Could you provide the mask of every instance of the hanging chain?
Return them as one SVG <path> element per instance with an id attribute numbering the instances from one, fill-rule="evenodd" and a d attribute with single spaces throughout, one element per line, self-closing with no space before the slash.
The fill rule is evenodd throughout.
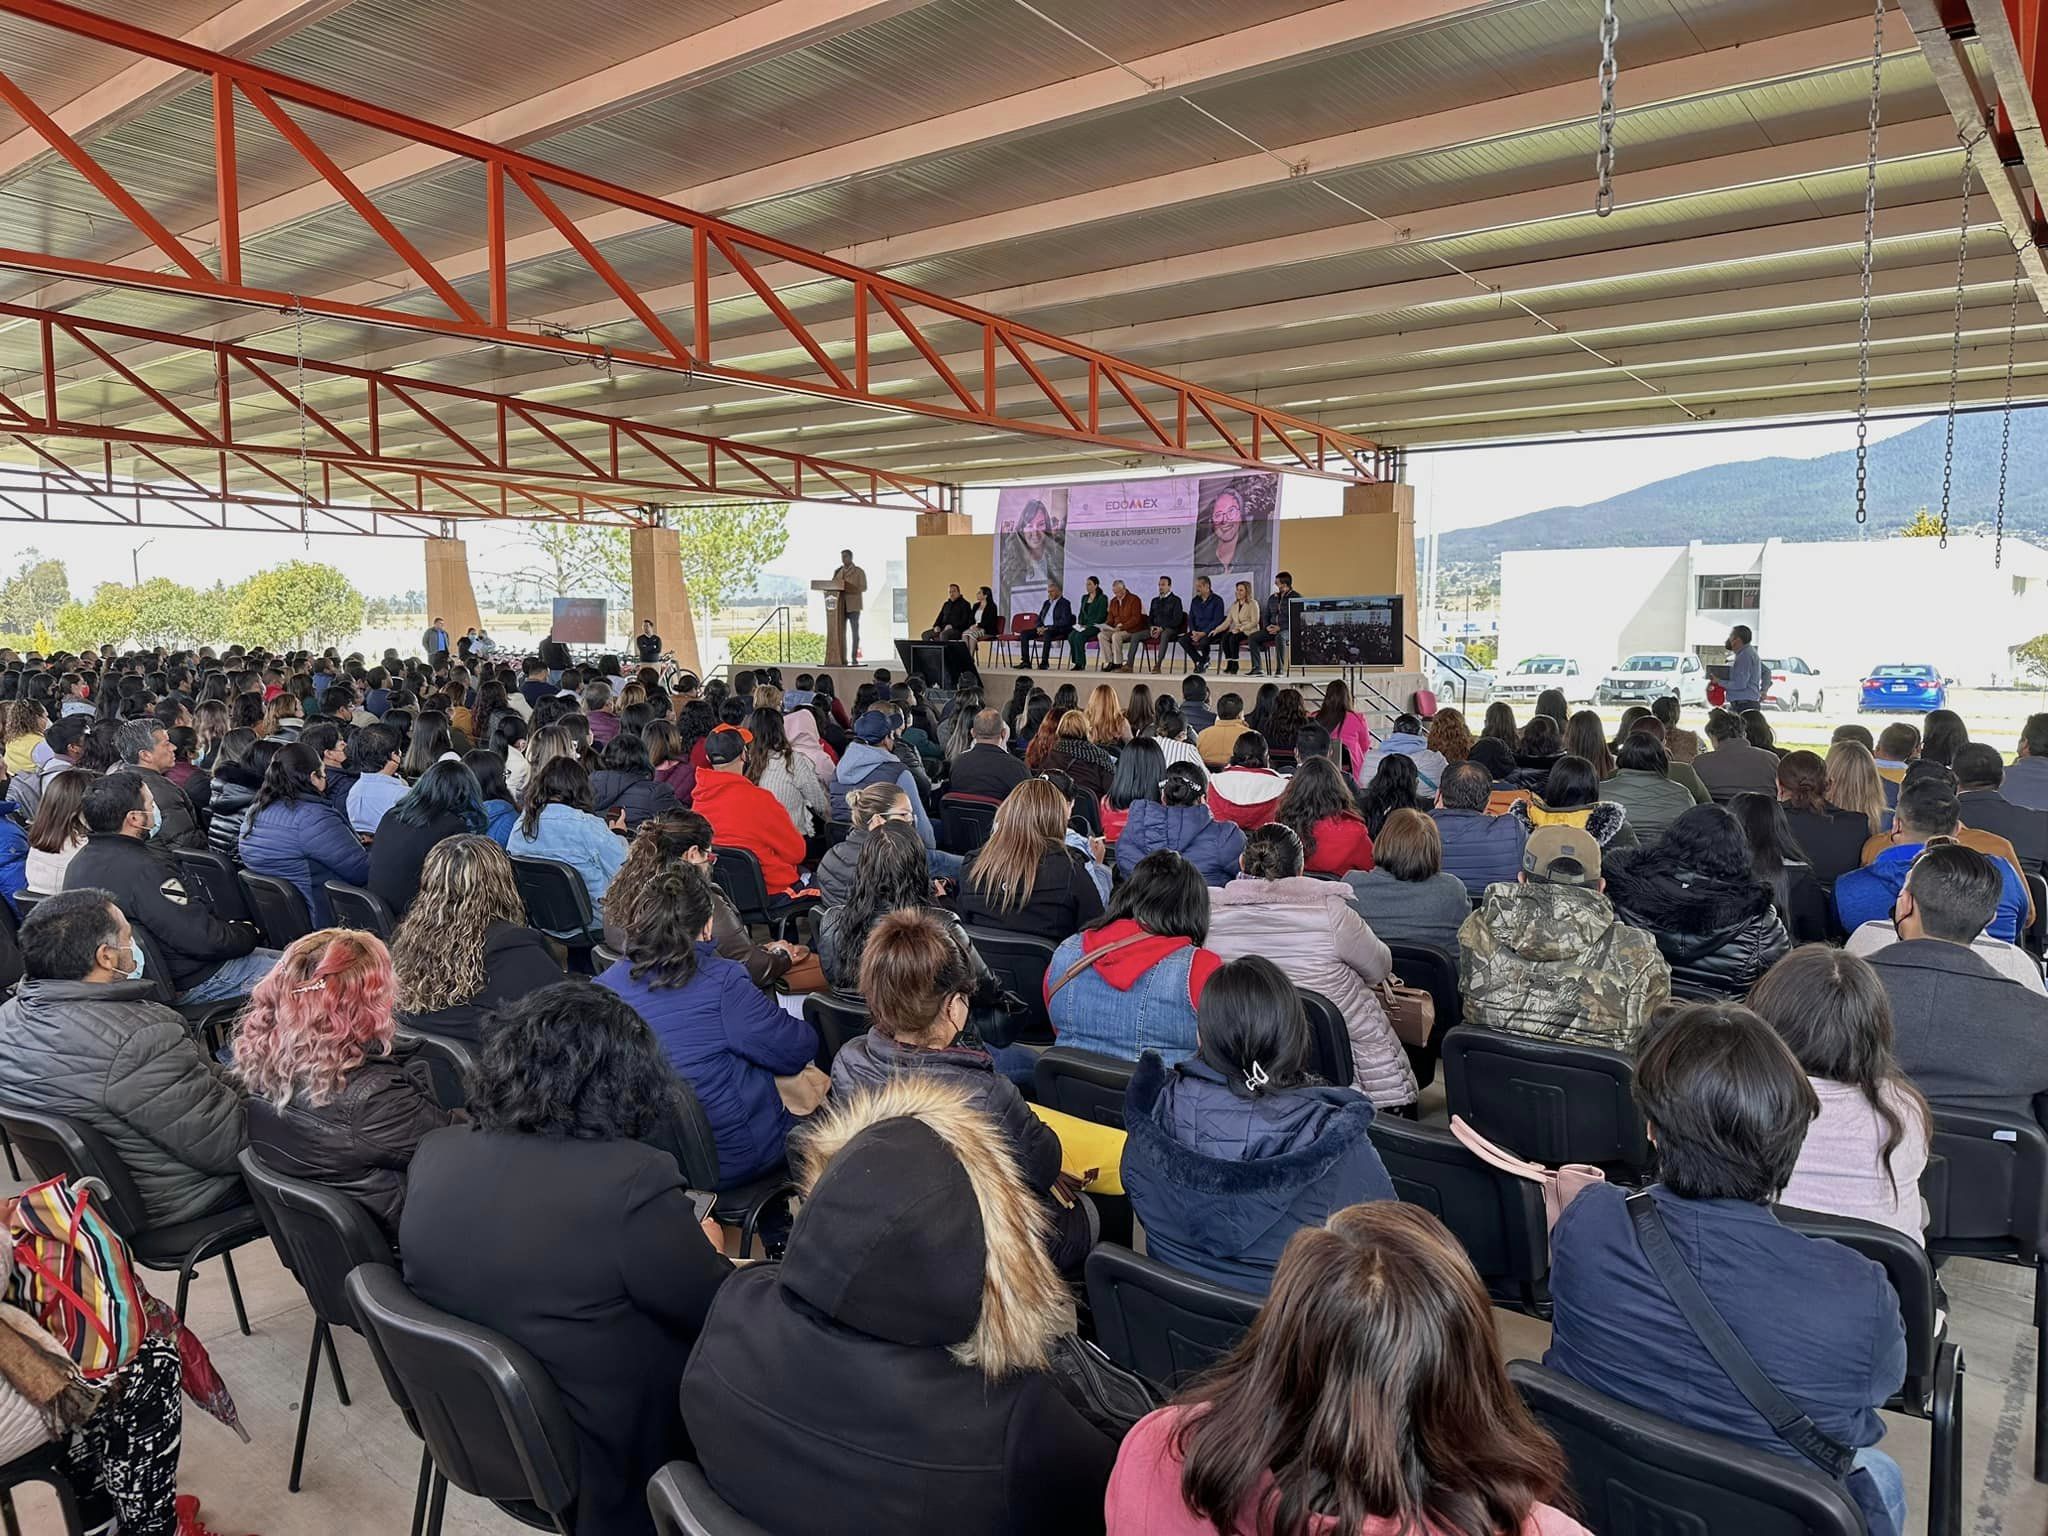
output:
<path id="1" fill-rule="evenodd" d="M 1615 93 L 1618 75 L 1617 49 L 1619 26 L 1615 0 L 1605 0 L 1599 35 L 1600 51 L 1599 71 L 1600 101 L 1598 119 L 1597 185 L 1594 213 L 1603 218 L 1611 214 L 1614 207 L 1615 120 L 1616 116 Z"/>
<path id="2" fill-rule="evenodd" d="M 1869 112 L 1862 258 L 1860 273 L 1860 295 L 1856 469 L 1856 522 L 1860 527 L 1868 521 L 1868 449 L 1870 378 L 1870 340 L 1884 32 L 1885 0 L 1875 0 Z"/>
<path id="3" fill-rule="evenodd" d="M 308 425 L 305 343 L 304 332 L 306 311 L 301 297 L 294 293 L 295 346 L 299 440 L 299 475 L 301 523 L 303 534 L 309 529 L 310 478 L 309 472 Z"/>
<path id="4" fill-rule="evenodd" d="M 1957 423 L 1960 359 L 1964 325 L 1971 198 L 1974 180 L 1973 153 L 1977 140 L 1965 139 L 1961 188 L 1948 406 L 1946 420 L 1940 522 L 1939 548 L 1946 549 L 1952 501 L 1955 435 Z"/>
<path id="5" fill-rule="evenodd" d="M 2024 263 L 2016 245 L 2011 292 L 2008 337 L 2008 353 L 2005 370 L 2003 419 L 1995 520 L 1994 568 L 2002 568 L 2002 541 L 2007 492 L 2012 419 L 2012 403 L 2018 324 L 2024 281 Z"/>

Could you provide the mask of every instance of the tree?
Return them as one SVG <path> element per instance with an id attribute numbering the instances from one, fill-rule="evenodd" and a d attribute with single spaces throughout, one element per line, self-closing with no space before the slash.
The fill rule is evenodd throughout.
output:
<path id="1" fill-rule="evenodd" d="M 1467 656 L 1478 667 L 1491 668 L 1497 660 L 1497 639 L 1482 636 L 1466 640 L 1464 648 Z"/>
<path id="2" fill-rule="evenodd" d="M 2048 682 L 2048 634 L 2042 634 L 2012 648 L 2011 654 L 2016 665 L 2026 673 L 2038 680 Z"/>
<path id="3" fill-rule="evenodd" d="M 129 635 L 135 644 L 146 648 L 192 646 L 221 637 L 218 630 L 225 608 L 211 605 L 204 594 L 169 579 L 157 577 L 128 590 L 132 616 Z"/>
<path id="4" fill-rule="evenodd" d="M 670 510 L 667 525 L 677 533 L 683 576 L 693 600 L 714 612 L 728 597 L 747 591 L 758 578 L 762 568 L 782 555 L 788 544 L 787 503 L 757 502 L 725 507 L 685 507 Z"/>
<path id="5" fill-rule="evenodd" d="M 1913 519 L 1899 530 L 1899 537 L 1912 538 L 1940 537 L 1944 530 L 1940 519 L 1930 514 L 1928 508 L 1923 505 L 1916 512 Z"/>
<path id="6" fill-rule="evenodd" d="M 88 603 L 66 602 L 56 612 L 51 627 L 60 646 L 66 650 L 79 651 L 106 643 L 120 645 L 128 640 L 136 614 L 135 596 L 129 587 L 116 583 L 101 583 Z"/>
<path id="7" fill-rule="evenodd" d="M 366 606 L 364 597 L 337 569 L 324 564 L 296 561 L 257 574 L 233 591 L 233 604 L 226 628 L 240 642 L 253 645 L 318 647 L 352 637 L 362 628 Z"/>
<path id="8" fill-rule="evenodd" d="M 26 549 L 13 577 L 0 584 L 0 628 L 12 632 L 29 632 L 37 623 L 48 623 L 71 598 L 66 568 L 61 561 L 40 559 L 37 549 Z"/>

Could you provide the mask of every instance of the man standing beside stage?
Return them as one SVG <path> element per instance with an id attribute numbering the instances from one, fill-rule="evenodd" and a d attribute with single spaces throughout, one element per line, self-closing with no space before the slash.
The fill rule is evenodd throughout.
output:
<path id="1" fill-rule="evenodd" d="M 650 665 L 657 662 L 662 652 L 663 644 L 661 637 L 657 634 L 653 619 L 643 620 L 641 633 L 636 639 L 636 649 L 641 663 Z"/>
<path id="2" fill-rule="evenodd" d="M 437 615 L 423 635 L 422 640 L 424 655 L 429 663 L 445 662 L 450 644 L 450 638 L 443 619 Z"/>
<path id="3" fill-rule="evenodd" d="M 1726 708 L 1732 712 L 1760 708 L 1764 685 L 1764 671 L 1761 658 L 1753 645 L 1752 631 L 1746 625 L 1735 625 L 1730 633 L 1726 644 L 1731 656 L 1726 684 Z"/>
<path id="4" fill-rule="evenodd" d="M 1253 652 L 1255 668 L 1260 655 L 1269 648 L 1274 652 L 1272 668 L 1276 672 L 1284 672 L 1291 619 L 1290 604 L 1296 594 L 1292 588 L 1290 572 L 1282 571 L 1276 574 L 1274 591 L 1264 601 L 1260 631 L 1253 639 Z"/>
<path id="5" fill-rule="evenodd" d="M 832 577 L 840 591 L 840 606 L 839 623 L 845 664 L 854 664 L 860 660 L 860 615 L 862 607 L 862 596 L 867 586 L 867 579 L 863 570 L 855 563 L 851 549 L 842 549 L 841 564 Z"/>

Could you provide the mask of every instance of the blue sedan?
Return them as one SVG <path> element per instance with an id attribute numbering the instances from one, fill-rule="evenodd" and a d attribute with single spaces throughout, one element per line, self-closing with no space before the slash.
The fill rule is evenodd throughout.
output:
<path id="1" fill-rule="evenodd" d="M 1938 667 L 1920 664 L 1889 664 L 1876 667 L 1861 681 L 1859 712 L 1924 712 L 1944 708 L 1947 702 L 1946 683 Z"/>

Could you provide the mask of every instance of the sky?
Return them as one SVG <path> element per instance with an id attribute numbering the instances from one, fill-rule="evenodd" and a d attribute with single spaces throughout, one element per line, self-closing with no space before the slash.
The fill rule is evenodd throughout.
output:
<path id="1" fill-rule="evenodd" d="M 1571 440 L 1532 446 L 1460 449 L 1411 456 L 1409 475 L 1417 488 L 1417 535 L 1479 525 L 1555 505 L 1587 503 L 1698 467 L 1770 456 L 1815 457 L 1854 446 L 1853 425 L 1829 424 L 1632 439 Z M 198 586 L 240 578 L 291 559 L 312 559 L 336 565 L 368 596 L 394 595 L 425 586 L 423 560 L 411 540 L 68 526 L 32 527 L 0 522 L 0 573 L 11 572 L 28 548 L 64 561 L 75 594 L 84 598 L 99 581 L 130 581 L 133 569 Z M 806 581 L 830 573 L 840 548 L 851 541 L 860 562 L 875 573 L 902 556 L 902 541 L 914 530 L 912 515 L 800 505 L 791 508 L 789 547 L 767 569 Z M 461 524 L 475 578 L 509 576 L 532 564 L 514 528 L 469 522 Z M 1281 504 L 1285 516 L 1335 515 L 1342 489 L 1333 483 L 1289 476 Z M 980 528 L 992 527 L 997 490 L 988 486 L 967 491 L 966 506 Z M 1907 431 L 1914 420 L 1873 423 L 1872 442 Z"/>

